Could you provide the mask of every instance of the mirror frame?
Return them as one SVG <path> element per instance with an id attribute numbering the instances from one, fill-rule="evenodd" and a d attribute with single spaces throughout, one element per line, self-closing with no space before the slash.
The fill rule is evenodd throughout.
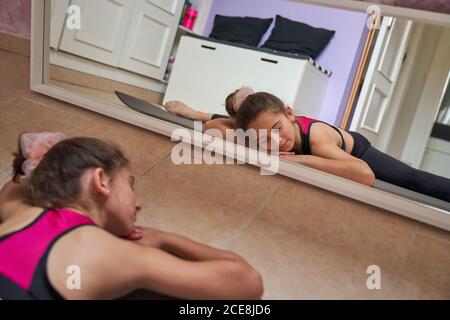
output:
<path id="1" fill-rule="evenodd" d="M 450 27 L 450 14 L 438 13 L 439 12 L 421 10 L 404 7 L 394 6 L 363 1 L 355 0 L 289 0 L 289 1 L 329 7 L 339 9 L 344 9 L 362 12 L 368 12 L 368 8 L 371 6 L 376 6 L 380 8 L 381 15 L 414 20 L 414 22 L 421 22 L 434 24 L 443 26 Z"/>
<path id="2" fill-rule="evenodd" d="M 50 14 L 51 0 L 32 0 L 32 18 L 30 80 L 31 90 L 78 106 L 157 133 L 170 137 L 173 131 L 182 127 L 147 116 L 126 108 L 92 98 L 49 84 L 48 70 L 49 70 L 50 19 L 46 19 Z M 401 197 L 384 191 L 369 187 L 329 174 L 280 159 L 278 173 L 285 176 L 346 197 L 440 228 L 450 231 L 450 212 Z M 190 132 L 192 144 L 198 147 L 205 147 L 215 140 L 223 143 L 224 148 L 217 153 L 234 158 L 234 150 L 246 153 L 246 163 L 250 163 L 251 157 L 253 151 L 243 146 L 209 136 L 202 133 L 186 129 Z"/>

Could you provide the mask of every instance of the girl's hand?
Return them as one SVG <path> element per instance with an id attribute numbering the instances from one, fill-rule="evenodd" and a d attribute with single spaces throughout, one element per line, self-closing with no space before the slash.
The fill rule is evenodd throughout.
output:
<path id="1" fill-rule="evenodd" d="M 142 239 L 143 235 L 143 230 L 141 227 L 137 226 L 136 225 L 132 232 L 124 237 L 124 238 L 132 241 L 136 241 Z"/>
<path id="2" fill-rule="evenodd" d="M 186 118 L 195 120 L 196 116 L 196 111 L 187 105 L 180 101 L 168 101 L 164 106 L 164 107 L 169 113 Z"/>
<path id="3" fill-rule="evenodd" d="M 304 155 L 286 154 L 283 155 L 280 155 L 280 157 L 281 159 L 293 162 L 300 164 L 304 163 L 302 162 Z"/>
<path id="4" fill-rule="evenodd" d="M 163 237 L 165 233 L 165 232 L 149 227 L 137 227 L 139 230 L 140 238 L 133 240 L 142 245 L 158 248 L 162 248 L 161 247 L 163 243 Z"/>

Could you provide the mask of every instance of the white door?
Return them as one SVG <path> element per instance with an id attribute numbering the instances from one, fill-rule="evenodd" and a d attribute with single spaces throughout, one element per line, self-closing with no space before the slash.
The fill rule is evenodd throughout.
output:
<path id="1" fill-rule="evenodd" d="M 135 4 L 135 0 L 73 0 L 71 5 L 78 5 L 81 10 L 81 30 L 70 30 L 65 27 L 61 42 L 60 50 L 68 52 L 82 57 L 109 65 L 117 67 L 119 63 L 126 36 L 131 15 Z"/>
<path id="2" fill-rule="evenodd" d="M 411 20 L 409 21 L 388 17 L 383 19 L 380 30 L 374 49 L 372 57 L 374 57 L 370 62 L 359 100 L 355 111 L 350 130 L 359 132 L 369 139 L 374 146 L 379 147 L 382 131 L 383 123 L 390 112 L 389 107 L 393 92 L 400 72 L 408 42 L 412 24 Z"/>
<path id="3" fill-rule="evenodd" d="M 184 1 L 180 0 L 136 0 L 136 5 L 131 20 L 127 37 L 120 62 L 120 67 L 145 76 L 161 80 L 163 79 L 166 69 L 170 53 L 175 37 Z"/>
<path id="4" fill-rule="evenodd" d="M 60 38 L 64 28 L 65 28 L 66 15 L 66 11 L 69 6 L 69 0 L 51 0 L 51 12 L 50 17 L 51 15 L 50 38 L 50 48 L 58 49 Z"/>
<path id="5" fill-rule="evenodd" d="M 443 28 L 439 42 L 434 54 L 433 59 L 427 78 L 424 79 L 425 85 L 411 126 L 409 132 L 401 158 L 402 161 L 416 168 L 420 168 L 429 139 L 441 105 L 444 97 L 444 93 L 450 80 L 450 49 L 450 28 Z"/>
<path id="6" fill-rule="evenodd" d="M 450 159 L 450 141 L 448 141 L 431 137 L 428 143 L 424 156 L 420 169 L 429 172 L 436 174 L 450 179 L 450 165 L 449 167 Z"/>

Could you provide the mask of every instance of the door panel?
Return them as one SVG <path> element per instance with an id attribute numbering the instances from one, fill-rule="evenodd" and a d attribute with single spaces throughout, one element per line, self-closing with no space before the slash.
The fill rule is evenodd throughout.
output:
<path id="1" fill-rule="evenodd" d="M 427 147 L 421 167 L 421 169 L 450 179 L 450 169 L 449 165 L 450 161 L 450 141 L 438 139 L 432 137 L 429 141 Z"/>
<path id="2" fill-rule="evenodd" d="M 50 39 L 50 47 L 54 49 L 58 49 L 59 44 L 62 33 L 65 26 L 66 11 L 69 5 L 69 0 L 51 0 L 51 16 Z"/>
<path id="3" fill-rule="evenodd" d="M 163 10 L 170 14 L 175 15 L 177 11 L 178 6 L 180 1 L 176 0 L 145 0 L 149 3 L 152 4 L 157 7 L 158 7 Z"/>
<path id="4" fill-rule="evenodd" d="M 357 105 L 350 129 L 359 132 L 365 136 L 377 147 L 383 149 L 379 144 L 382 139 L 383 129 L 383 125 L 391 110 L 389 108 L 391 100 L 401 68 L 409 39 L 412 22 L 393 18 L 384 18 L 377 40 L 372 57 L 361 92 L 360 98 Z"/>
<path id="5" fill-rule="evenodd" d="M 404 48 L 405 43 L 403 39 L 406 31 L 407 24 L 404 22 L 393 19 L 390 23 L 390 28 L 394 28 L 394 30 L 388 34 L 387 44 L 381 57 L 380 65 L 378 69 L 379 73 L 392 83 L 394 83 L 399 72 L 401 67 L 401 63 L 403 59 L 403 54 L 406 48 Z"/>
<path id="6" fill-rule="evenodd" d="M 182 6 L 184 2 L 180 0 L 176 0 L 176 10 L 175 14 L 171 14 L 155 6 L 147 0 L 137 0 L 136 6 L 132 16 L 128 34 L 120 62 L 120 67 L 145 76 L 163 80 L 166 69 L 171 49 L 176 33 Z"/>
<path id="7" fill-rule="evenodd" d="M 134 54 L 131 58 L 140 62 L 160 68 L 162 64 L 162 59 L 164 54 L 165 44 L 167 44 L 170 33 L 170 25 L 144 14 L 143 14 L 138 25 L 134 49 Z M 155 46 L 154 43 L 158 43 L 162 46 Z M 151 38 L 151 42 L 147 40 Z"/>
<path id="8" fill-rule="evenodd" d="M 377 86 L 373 85 L 370 96 L 368 100 L 367 107 L 362 123 L 361 128 L 367 130 L 376 134 L 378 133 L 385 113 L 388 101 L 388 96 L 386 90 L 381 90 L 381 86 Z"/>
<path id="9" fill-rule="evenodd" d="M 112 66 L 118 66 L 122 49 L 125 39 L 132 11 L 134 5 L 134 1 L 126 0 L 97 0 L 93 1 L 81 0 L 74 0 L 71 4 L 78 5 L 81 9 L 81 23 L 82 25 L 80 30 L 71 30 L 65 29 L 62 39 L 60 50 L 67 52 Z"/>

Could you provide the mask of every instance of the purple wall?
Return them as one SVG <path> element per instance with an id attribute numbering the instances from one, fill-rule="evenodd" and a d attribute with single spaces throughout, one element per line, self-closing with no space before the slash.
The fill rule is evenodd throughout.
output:
<path id="1" fill-rule="evenodd" d="M 31 29 L 31 0 L 0 0 L 0 32 L 7 32 L 17 34 L 21 36 L 30 37 Z"/>
<path id="2" fill-rule="evenodd" d="M 366 14 L 357 12 L 311 5 L 284 0 L 214 0 L 212 6 L 205 32 L 208 36 L 212 29 L 215 14 L 234 16 L 251 16 L 265 18 L 274 17 L 278 14 L 290 19 L 303 22 L 314 26 L 335 30 L 336 34 L 327 47 L 317 59 L 318 63 L 333 72 L 328 89 L 320 119 L 331 123 L 340 124 L 343 115 L 360 59 L 368 30 L 366 26 Z M 270 34 L 270 29 L 262 40 L 267 39 Z"/>

